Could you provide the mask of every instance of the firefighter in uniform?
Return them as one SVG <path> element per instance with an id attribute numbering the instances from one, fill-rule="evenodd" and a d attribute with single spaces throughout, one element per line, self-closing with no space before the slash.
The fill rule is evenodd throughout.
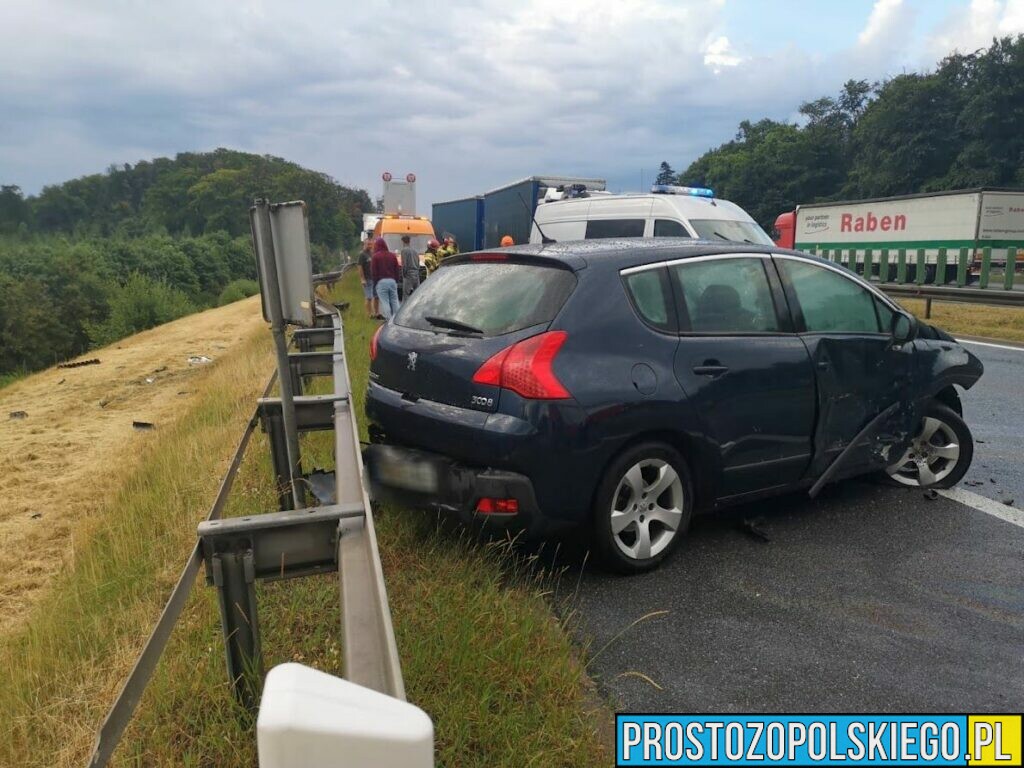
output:
<path id="1" fill-rule="evenodd" d="M 436 239 L 431 239 L 428 243 L 427 248 L 425 253 L 424 264 L 428 275 L 432 273 L 439 267 L 443 257 L 441 253 L 442 250 L 441 245 Z"/>

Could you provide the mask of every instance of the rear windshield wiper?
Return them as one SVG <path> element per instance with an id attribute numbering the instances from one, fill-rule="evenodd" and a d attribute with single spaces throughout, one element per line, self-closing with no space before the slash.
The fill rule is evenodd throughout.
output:
<path id="1" fill-rule="evenodd" d="M 424 319 L 432 326 L 470 333 L 483 335 L 484 331 L 475 327 L 457 320 L 432 316 L 425 316 Z"/>

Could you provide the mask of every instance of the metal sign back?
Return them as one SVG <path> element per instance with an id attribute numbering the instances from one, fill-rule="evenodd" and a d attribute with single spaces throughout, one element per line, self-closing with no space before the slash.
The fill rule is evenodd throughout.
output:
<path id="1" fill-rule="evenodd" d="M 314 322 L 314 299 L 307 210 L 303 201 L 293 201 L 269 206 L 271 230 L 271 242 L 265 242 L 263 229 L 257 225 L 255 205 L 250 211 L 254 244 L 257 250 L 257 261 L 264 319 L 271 323 L 271 315 L 267 302 L 268 289 L 264 271 L 264 260 L 262 256 L 264 249 L 272 249 L 276 265 L 283 321 L 288 324 L 311 328 Z"/>

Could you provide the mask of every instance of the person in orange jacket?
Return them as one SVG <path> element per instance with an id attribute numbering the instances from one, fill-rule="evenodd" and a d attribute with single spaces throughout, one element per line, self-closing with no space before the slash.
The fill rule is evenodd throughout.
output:
<path id="1" fill-rule="evenodd" d="M 501 239 L 500 243 L 500 247 L 509 247 L 514 245 L 514 239 L 509 235 L 504 235 Z"/>

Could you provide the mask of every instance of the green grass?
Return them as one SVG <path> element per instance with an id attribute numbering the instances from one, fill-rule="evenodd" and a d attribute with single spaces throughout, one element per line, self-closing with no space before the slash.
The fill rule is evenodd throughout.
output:
<path id="1" fill-rule="evenodd" d="M 576 648 L 549 605 L 551 578 L 519 560 L 507 543 L 481 543 L 467 531 L 453 533 L 425 513 L 385 508 L 377 514 L 378 535 L 408 697 L 434 718 L 439 766 L 591 766 L 612 762 L 607 737 L 611 715 L 594 693 Z M 10 733 L 0 736 L 0 765 L 74 765 L 82 762 L 105 710 L 153 622 L 194 539 L 196 522 L 214 494 L 217 478 L 203 475 L 214 455 L 226 461 L 272 358 L 264 341 L 250 345 L 246 353 L 261 364 L 211 384 L 203 400 L 174 433 L 168 432 L 133 481 L 100 516 L 102 521 L 79 546 L 74 566 L 35 615 L 29 631 L 0 647 L 0 661 L 11 676 L 0 689 L 0 719 Z M 252 716 L 234 704 L 227 684 L 215 590 L 197 585 L 114 762 L 123 765 L 250 766 L 256 762 Z M 342 674 L 337 580 L 334 575 L 259 585 L 260 618 L 266 667 L 293 659 L 334 674 Z M 227 513 L 237 515 L 272 510 L 275 504 L 266 439 L 257 432 L 240 472 Z M 359 283 L 352 274 L 339 286 L 340 298 L 351 302 L 344 329 L 355 403 L 361 420 L 369 340 L 377 325 L 362 317 Z M 304 461 L 324 465 L 330 459 L 330 434 L 304 437 Z"/>
<path id="2" fill-rule="evenodd" d="M 979 336 L 1020 342 L 1024 342 L 1024 309 L 1012 307 L 1004 307 L 936 301 L 932 305 L 931 318 L 925 321 L 936 325 L 950 333 Z M 918 317 L 924 320 L 925 312 L 925 304 L 923 300 L 909 299 L 900 299 L 899 303 Z"/>

